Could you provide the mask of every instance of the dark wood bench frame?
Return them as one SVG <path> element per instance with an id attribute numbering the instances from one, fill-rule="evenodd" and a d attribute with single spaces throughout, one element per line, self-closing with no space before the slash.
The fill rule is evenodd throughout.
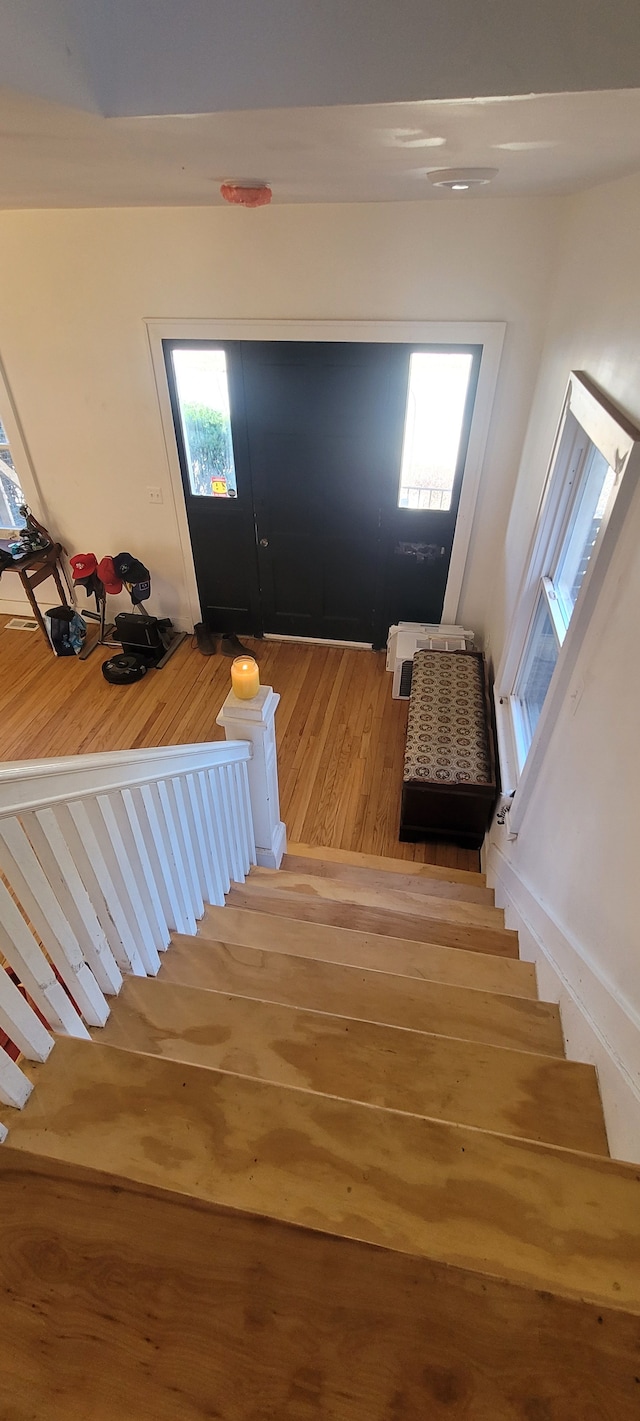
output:
<path id="1" fill-rule="evenodd" d="M 421 780 L 403 781 L 399 836 L 400 842 L 417 842 L 432 839 L 451 841 L 470 848 L 480 848 L 490 823 L 498 792 L 494 726 L 486 664 L 482 656 L 484 707 L 490 762 L 490 782 L 480 784 L 465 782 L 450 783 Z M 438 655 L 467 655 L 475 653 L 439 652 Z"/>

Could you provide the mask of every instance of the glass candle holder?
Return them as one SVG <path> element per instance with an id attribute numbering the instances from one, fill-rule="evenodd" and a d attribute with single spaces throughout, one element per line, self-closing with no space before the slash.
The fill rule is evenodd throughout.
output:
<path id="1" fill-rule="evenodd" d="M 258 665 L 254 658 L 247 656 L 234 658 L 231 668 L 231 677 L 232 689 L 237 698 L 244 700 L 251 699 L 256 696 L 260 688 L 259 671 Z"/>

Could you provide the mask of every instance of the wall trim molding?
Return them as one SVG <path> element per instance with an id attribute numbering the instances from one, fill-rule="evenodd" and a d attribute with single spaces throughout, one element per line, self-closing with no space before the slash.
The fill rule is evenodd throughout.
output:
<path id="1" fill-rule="evenodd" d="M 164 437 L 168 473 L 181 548 L 187 597 L 194 623 L 202 618 L 166 375 L 162 343 L 163 339 L 306 341 L 337 341 L 387 343 L 482 344 L 483 350 L 465 470 L 446 587 L 441 621 L 456 624 L 493 409 L 507 323 L 496 321 L 383 321 L 302 319 L 238 319 L 204 318 L 146 318 L 145 324 Z"/>
<path id="2" fill-rule="evenodd" d="M 485 855 L 487 881 L 495 888 L 497 905 L 504 907 L 507 925 L 519 931 L 521 956 L 536 965 L 542 999 L 559 1001 L 568 1058 L 587 1061 L 597 1067 L 611 1152 L 616 1157 L 640 1162 L 640 1015 L 585 949 L 563 928 L 540 901 L 533 889 L 494 842 L 488 840 Z"/>

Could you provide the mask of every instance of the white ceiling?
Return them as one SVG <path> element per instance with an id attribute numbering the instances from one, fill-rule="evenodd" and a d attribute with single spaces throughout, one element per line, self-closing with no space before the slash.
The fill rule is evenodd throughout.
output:
<path id="1" fill-rule="evenodd" d="M 640 8 L 637 0 L 433 0 L 178 0 L 0 0 L 0 84 L 40 97 L 112 116 L 207 113 L 272 108 L 386 103 L 485 95 L 541 94 L 640 87 Z"/>
<path id="2" fill-rule="evenodd" d="M 496 166 L 500 173 L 490 188 L 478 190 L 482 196 L 571 192 L 640 170 L 640 89 L 517 98 L 240 111 L 194 116 L 110 119 L 0 90 L 0 207 L 195 205 L 220 203 L 219 184 L 225 178 L 269 181 L 277 203 L 411 200 L 474 201 L 474 194 L 452 194 L 432 188 L 425 179 L 428 170 L 442 166 Z"/>

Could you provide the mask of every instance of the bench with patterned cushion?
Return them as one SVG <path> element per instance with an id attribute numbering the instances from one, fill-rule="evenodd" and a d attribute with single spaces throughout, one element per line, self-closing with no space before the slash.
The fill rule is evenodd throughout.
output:
<path id="1" fill-rule="evenodd" d="M 486 832 L 497 794 L 494 744 L 484 658 L 480 653 L 421 650 L 414 656 L 404 767 L 400 835 L 402 842 L 432 837 L 457 841 L 467 846 L 480 846 Z"/>

